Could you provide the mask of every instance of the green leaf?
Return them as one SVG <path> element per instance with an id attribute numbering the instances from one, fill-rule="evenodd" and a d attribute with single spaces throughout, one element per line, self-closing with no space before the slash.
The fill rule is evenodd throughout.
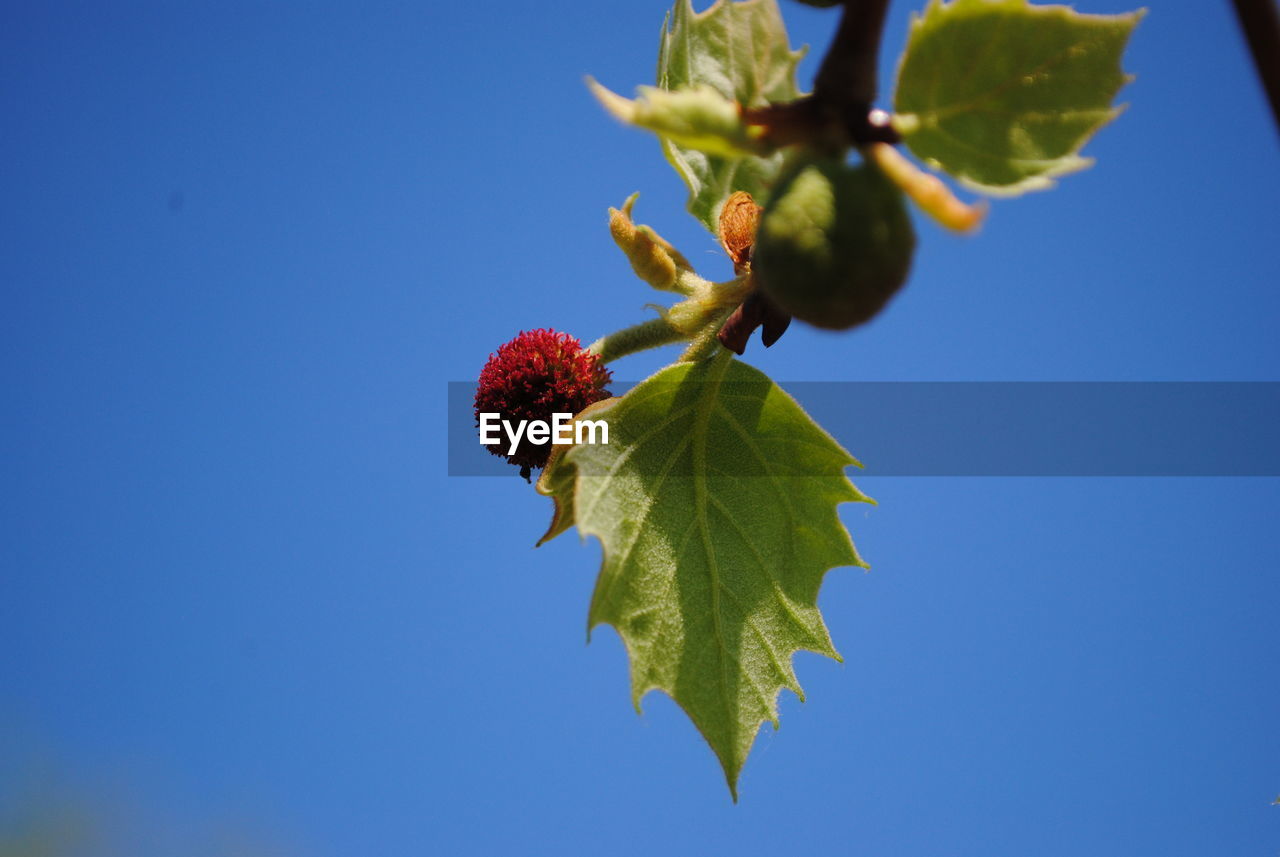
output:
<path id="1" fill-rule="evenodd" d="M 1009 195 L 1052 186 L 1052 178 L 1088 167 L 1092 161 L 1077 154 L 1092 134 L 1122 111 L 1111 104 L 1120 88 L 1132 79 L 1121 70 L 1121 57 L 1131 33 L 1145 11 L 1116 15 L 1085 15 L 1064 6 L 1034 6 L 1024 0 L 932 0 L 923 14 L 913 18 L 908 44 L 899 69 L 895 101 L 896 123 L 912 153 L 967 185 L 984 192 Z"/>
<path id="2" fill-rule="evenodd" d="M 535 491 L 554 500 L 554 509 L 552 519 L 546 531 L 535 546 L 540 547 L 574 526 L 575 516 L 573 501 L 574 497 L 574 484 L 577 472 L 574 466 L 561 460 L 563 455 L 563 447 L 554 447 L 547 464 L 535 485 Z"/>
<path id="3" fill-rule="evenodd" d="M 869 500 L 844 476 L 844 468 L 858 463 L 767 376 L 722 352 L 715 359 L 669 366 L 591 416 L 609 422 L 609 444 L 572 446 L 543 477 L 562 494 L 566 478 L 574 478 L 572 508 L 580 534 L 599 537 L 604 556 L 589 611 L 589 629 L 605 622 L 617 628 L 630 656 L 633 701 L 639 711 L 641 698 L 651 689 L 665 691 L 686 711 L 719 758 L 735 801 L 738 776 L 762 722 L 778 723 L 776 697 L 783 687 L 803 696 L 791 663 L 794 652 L 805 649 L 839 659 L 815 601 L 825 572 L 836 565 L 864 566 L 837 515 L 838 503 Z"/>
<path id="4" fill-rule="evenodd" d="M 741 116 L 737 104 L 706 85 L 672 91 L 644 86 L 638 88 L 639 98 L 631 100 L 615 94 L 589 77 L 587 86 L 607 110 L 621 121 L 658 133 L 665 140 L 683 147 L 726 158 L 735 158 L 766 153 L 759 143 L 760 129 L 748 125 Z"/>
<path id="5" fill-rule="evenodd" d="M 574 488 L 577 471 L 574 465 L 563 460 L 568 447 L 557 445 L 552 447 L 548 462 L 535 485 L 535 491 L 553 499 L 554 505 L 553 518 L 547 530 L 534 546 L 539 547 L 566 531 L 575 524 L 574 499 Z M 618 401 L 619 397 L 612 397 L 592 404 L 575 416 L 573 422 L 585 419 L 598 419 L 598 413 Z"/>
<path id="6" fill-rule="evenodd" d="M 791 51 L 776 0 L 746 0 L 742 2 L 718 1 L 702 13 L 695 13 L 689 0 L 677 0 L 663 25 L 659 51 L 657 83 L 661 89 L 674 90 L 704 85 L 743 106 L 752 107 L 793 100 L 800 95 L 795 82 L 795 69 L 805 50 Z M 689 188 L 688 210 L 715 235 L 721 206 L 734 191 L 745 190 L 762 203 L 781 165 L 782 156 L 779 152 L 769 157 L 728 157 L 708 153 L 664 139 L 663 152 Z"/>

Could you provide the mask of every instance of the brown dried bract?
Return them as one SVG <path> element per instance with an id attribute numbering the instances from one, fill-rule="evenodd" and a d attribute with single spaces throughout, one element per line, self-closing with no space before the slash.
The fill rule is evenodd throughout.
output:
<path id="1" fill-rule="evenodd" d="M 719 220 L 719 235 L 721 243 L 734 263 L 735 272 L 740 273 L 750 259 L 755 233 L 762 209 L 754 201 L 751 195 L 744 191 L 737 191 L 731 195 L 722 208 Z"/>
<path id="2" fill-rule="evenodd" d="M 756 328 L 762 326 L 762 343 L 766 348 L 771 346 L 779 339 L 789 326 L 791 317 L 776 306 L 762 293 L 757 291 L 750 294 L 727 319 L 717 334 L 717 338 L 722 345 L 740 355 L 744 353 L 748 340 Z"/>

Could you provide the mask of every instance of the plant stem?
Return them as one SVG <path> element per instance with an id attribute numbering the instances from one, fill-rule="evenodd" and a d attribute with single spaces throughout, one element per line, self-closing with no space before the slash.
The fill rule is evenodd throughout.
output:
<path id="1" fill-rule="evenodd" d="M 735 310 L 736 306 L 722 308 L 708 319 L 708 323 L 694 336 L 689 345 L 679 358 L 677 362 L 685 363 L 690 362 L 699 362 L 727 350 L 721 344 L 718 338 L 718 332 L 729 317 Z"/>
<path id="2" fill-rule="evenodd" d="M 885 17 L 889 0 L 846 0 L 838 30 L 820 68 L 815 82 L 814 97 L 843 111 L 859 107 L 865 112 L 874 101 L 878 92 L 877 75 L 878 54 Z"/>
<path id="3" fill-rule="evenodd" d="M 1280 15 L 1273 0 L 1234 0 L 1235 11 L 1250 48 L 1255 66 L 1269 100 L 1275 122 L 1280 130 Z"/>
<path id="4" fill-rule="evenodd" d="M 599 356 L 602 363 L 610 363 L 627 355 L 677 342 L 684 341 L 688 337 L 673 327 L 663 318 L 658 318 L 625 328 L 600 338 L 589 346 L 586 350 Z"/>

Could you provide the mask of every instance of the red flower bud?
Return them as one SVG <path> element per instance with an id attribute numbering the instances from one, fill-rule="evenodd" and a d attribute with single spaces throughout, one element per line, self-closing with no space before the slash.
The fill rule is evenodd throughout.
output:
<path id="1" fill-rule="evenodd" d="M 555 413 L 577 414 L 589 405 L 610 395 L 606 387 L 612 375 L 599 361 L 598 356 L 583 349 L 579 340 L 567 334 L 547 329 L 537 329 L 521 333 L 490 356 L 481 373 L 475 398 L 476 424 L 479 428 L 481 413 L 498 413 L 500 419 L 514 425 L 524 421 L 540 420 L 550 423 Z M 509 440 L 504 434 L 499 443 L 486 446 L 492 454 L 501 456 L 520 468 L 521 475 L 529 480 L 531 469 L 544 467 L 552 448 L 551 442 L 537 444 L 530 442 L 527 435 L 522 437 L 514 453 L 510 453 Z"/>

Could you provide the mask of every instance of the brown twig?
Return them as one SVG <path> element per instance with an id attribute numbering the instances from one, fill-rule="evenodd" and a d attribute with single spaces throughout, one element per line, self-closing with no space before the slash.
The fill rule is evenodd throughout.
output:
<path id="1" fill-rule="evenodd" d="M 890 123 L 888 114 L 872 107 L 878 91 L 877 70 L 880 43 L 889 0 L 847 0 L 842 8 L 840 24 L 818 72 L 813 94 L 791 102 L 743 110 L 747 122 L 764 128 L 763 139 L 778 147 L 802 142 L 813 147 L 839 149 L 850 144 L 860 146 L 876 143 L 898 144 L 900 136 Z"/>
<path id="2" fill-rule="evenodd" d="M 1257 72 L 1267 95 L 1278 130 L 1280 130 L 1280 14 L 1274 0 L 1233 0 L 1236 15 L 1247 40 Z"/>
<path id="3" fill-rule="evenodd" d="M 846 0 L 837 32 L 819 70 L 815 83 L 814 97 L 839 108 L 860 107 L 864 111 L 869 110 L 878 93 L 877 70 L 879 51 L 888 0 Z"/>

